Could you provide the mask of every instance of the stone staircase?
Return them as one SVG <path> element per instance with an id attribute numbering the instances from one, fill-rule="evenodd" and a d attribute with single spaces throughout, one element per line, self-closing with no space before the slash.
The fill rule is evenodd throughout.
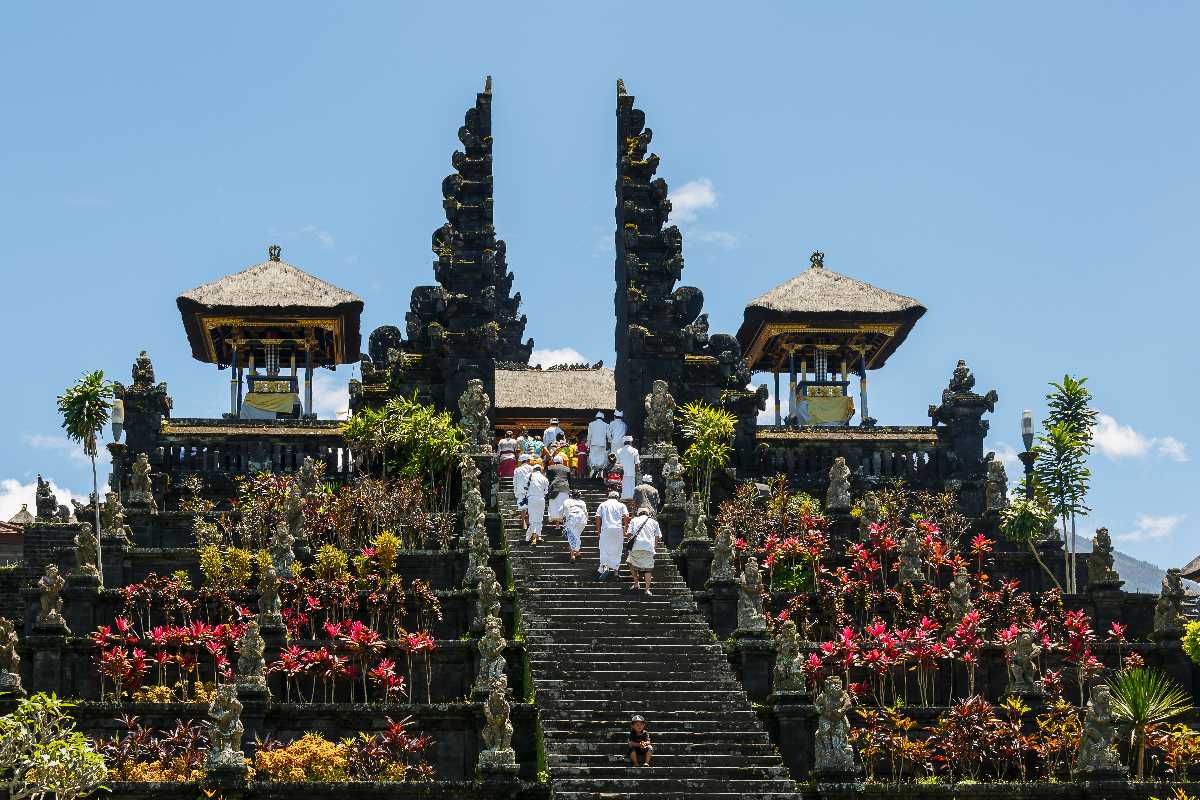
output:
<path id="1" fill-rule="evenodd" d="M 511 479 L 501 485 L 500 508 L 544 737 L 545 755 L 556 798 L 636 798 L 799 798 L 798 791 L 734 675 L 673 562 L 660 550 L 654 574 L 654 596 L 630 590 L 625 569 L 620 580 L 594 581 L 599 545 L 593 522 L 584 533 L 580 560 L 570 562 L 559 526 L 545 525 L 543 543 L 535 548 L 526 545 L 511 493 Z M 655 751 L 651 768 L 634 768 L 627 759 L 629 720 L 635 712 L 645 717 Z M 575 481 L 592 513 L 606 495 L 599 481 Z"/>

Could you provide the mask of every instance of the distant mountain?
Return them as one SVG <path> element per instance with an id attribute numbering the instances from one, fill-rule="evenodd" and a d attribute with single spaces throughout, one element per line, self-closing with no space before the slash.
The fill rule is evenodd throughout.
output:
<path id="1" fill-rule="evenodd" d="M 1118 550 L 1114 550 L 1114 568 L 1125 582 L 1123 591 L 1158 594 L 1165 574 L 1165 569 L 1153 564 L 1135 558 Z M 1080 553 L 1091 552 L 1092 540 L 1081 535 L 1078 539 L 1078 549 Z"/>

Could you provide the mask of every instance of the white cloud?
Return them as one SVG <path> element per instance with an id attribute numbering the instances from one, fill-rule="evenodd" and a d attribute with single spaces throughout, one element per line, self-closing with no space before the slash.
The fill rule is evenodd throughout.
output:
<path id="1" fill-rule="evenodd" d="M 1018 456 L 1018 451 L 1010 445 L 1005 442 L 997 442 L 995 449 L 996 457 L 1004 466 L 1009 479 L 1011 483 L 1022 480 L 1024 475 L 1024 467 Z"/>
<path id="2" fill-rule="evenodd" d="M 90 463 L 90 459 L 85 455 L 81 445 L 70 441 L 65 436 L 40 434 L 24 434 L 22 438 L 25 444 L 36 449 L 58 451 L 64 453 L 70 460 L 82 463 Z"/>
<path id="3" fill-rule="evenodd" d="M 318 417 L 326 419 L 346 419 L 349 413 L 349 372 L 344 374 L 321 372 L 316 372 L 313 377 L 313 406 Z"/>
<path id="4" fill-rule="evenodd" d="M 303 226 L 299 229 L 298 233 L 315 237 L 321 245 L 328 249 L 333 249 L 335 242 L 333 235 L 327 230 L 311 224 Z"/>
<path id="5" fill-rule="evenodd" d="M 1142 514 L 1137 514 L 1134 520 L 1135 530 L 1118 534 L 1114 538 L 1119 541 L 1130 542 L 1140 542 L 1164 539 L 1169 537 L 1175 529 L 1184 519 L 1185 515 L 1171 515 L 1157 516 Z"/>
<path id="6" fill-rule="evenodd" d="M 535 349 L 530 355 L 530 365 L 539 365 L 544 368 L 557 365 L 565 364 L 590 363 L 586 357 L 573 348 L 567 347 L 563 348 L 549 348 Z"/>
<path id="7" fill-rule="evenodd" d="M 36 514 L 36 507 L 35 498 L 37 485 L 36 480 L 26 483 L 21 483 L 18 479 L 7 478 L 0 480 L 0 520 L 8 520 L 20 511 L 22 504 L 27 505 L 30 514 Z M 60 505 L 65 505 L 71 508 L 71 500 L 76 499 L 82 502 L 87 502 L 88 493 L 75 493 L 58 485 L 50 478 L 51 491 L 56 495 L 57 501 Z"/>
<path id="8" fill-rule="evenodd" d="M 696 239 L 702 242 L 715 244 L 725 249 L 732 249 L 738 244 L 738 236 L 724 231 L 712 230 L 695 230 L 690 233 Z"/>
<path id="9" fill-rule="evenodd" d="M 1175 438 L 1170 436 L 1161 437 L 1156 440 L 1156 450 L 1159 455 L 1177 462 L 1185 462 L 1189 460 L 1186 444 Z"/>
<path id="10" fill-rule="evenodd" d="M 1158 455 L 1179 462 L 1184 462 L 1188 460 L 1187 448 L 1185 443 L 1171 436 L 1159 437 L 1150 437 L 1138 431 L 1131 426 L 1122 424 L 1109 414 L 1099 413 L 1093 432 L 1093 442 L 1096 449 L 1110 459 L 1135 458 L 1144 457 L 1152 451 Z"/>
<path id="11" fill-rule="evenodd" d="M 686 183 L 676 189 L 670 191 L 669 198 L 672 204 L 671 221 L 678 223 L 686 223 L 695 222 L 699 211 L 717 207 L 717 196 L 710 179 L 706 178 L 701 178 Z"/>

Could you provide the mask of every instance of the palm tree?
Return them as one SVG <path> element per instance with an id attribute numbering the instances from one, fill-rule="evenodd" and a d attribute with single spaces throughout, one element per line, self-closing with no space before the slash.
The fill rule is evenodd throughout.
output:
<path id="1" fill-rule="evenodd" d="M 109 422 L 113 392 L 112 384 L 104 379 L 104 371 L 99 370 L 83 375 L 57 399 L 58 408 L 63 418 L 62 425 L 69 439 L 82 445 L 85 454 L 91 461 L 93 484 L 92 501 L 95 514 L 94 524 L 98 543 L 101 535 L 96 460 L 98 452 L 98 438 L 103 428 Z M 97 569 L 102 576 L 102 548 L 97 546 Z"/>
<path id="2" fill-rule="evenodd" d="M 1076 517 L 1091 511 L 1083 503 L 1087 490 L 1086 456 L 1091 454 L 1094 428 L 1098 414 L 1089 404 L 1093 396 L 1086 387 L 1087 377 L 1077 378 L 1065 373 L 1061 383 L 1051 382 L 1052 392 L 1046 395 L 1048 416 L 1044 426 L 1047 430 L 1057 425 L 1070 433 L 1078 450 L 1076 461 L 1085 474 L 1076 483 L 1076 501 L 1069 514 L 1070 522 L 1069 555 L 1069 581 L 1072 591 L 1076 591 L 1076 565 L 1077 553 L 1076 530 Z M 1068 535 L 1064 526 L 1064 538 Z"/>
<path id="3" fill-rule="evenodd" d="M 1131 724 L 1131 754 L 1136 764 L 1137 778 L 1143 779 L 1147 728 L 1191 710 L 1191 705 L 1187 696 L 1179 686 L 1161 671 L 1143 668 L 1121 670 L 1117 673 L 1110 684 L 1115 715 Z"/>
<path id="4" fill-rule="evenodd" d="M 1086 453 L 1076 432 L 1068 422 L 1051 423 L 1047 420 L 1044 434 L 1038 437 L 1037 456 L 1035 475 L 1037 482 L 1044 488 L 1055 516 L 1061 520 L 1063 535 L 1069 539 L 1063 554 L 1068 592 L 1076 592 L 1074 564 L 1074 519 L 1076 514 L 1084 514 L 1089 510 L 1083 501 L 1086 495 L 1090 474 L 1084 459 Z"/>
<path id="5" fill-rule="evenodd" d="M 683 454 L 683 464 L 693 477 L 695 488 L 701 495 L 703 507 L 707 508 L 710 498 L 713 473 L 727 465 L 732 454 L 732 444 L 737 418 L 728 411 L 697 401 L 685 405 L 680 410 L 682 418 L 681 429 L 683 436 L 691 442 Z"/>

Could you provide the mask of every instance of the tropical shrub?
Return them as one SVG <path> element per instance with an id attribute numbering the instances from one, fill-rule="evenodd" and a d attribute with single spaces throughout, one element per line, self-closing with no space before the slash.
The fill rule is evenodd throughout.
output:
<path id="1" fill-rule="evenodd" d="M 87 739 L 75 729 L 74 721 L 67 712 L 70 704 L 52 695 L 38 694 L 20 701 L 12 713 L 0 717 L 0 786 L 10 800 L 37 799 L 52 795 L 61 800 L 71 800 L 88 794 L 106 778 L 105 761 Z"/>

